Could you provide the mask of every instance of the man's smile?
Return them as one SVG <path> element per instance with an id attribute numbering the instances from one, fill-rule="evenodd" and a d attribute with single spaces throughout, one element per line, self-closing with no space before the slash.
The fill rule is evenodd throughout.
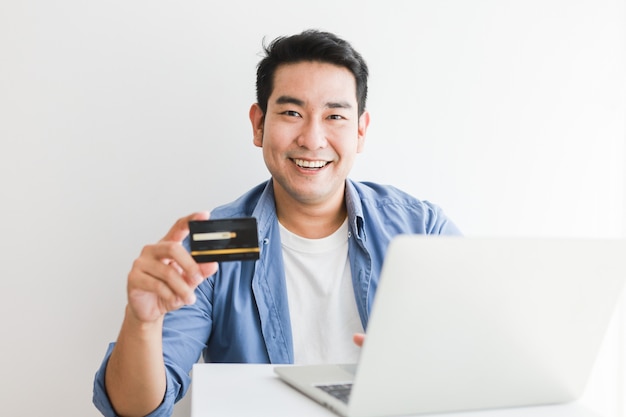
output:
<path id="1" fill-rule="evenodd" d="M 323 168 L 329 163 L 328 161 L 318 160 L 313 161 L 301 159 L 292 158 L 291 160 L 299 167 L 301 168 L 315 170 Z"/>

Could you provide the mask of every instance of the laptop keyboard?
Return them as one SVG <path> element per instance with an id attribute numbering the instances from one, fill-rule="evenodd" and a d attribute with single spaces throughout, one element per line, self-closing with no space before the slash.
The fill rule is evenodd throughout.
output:
<path id="1" fill-rule="evenodd" d="M 318 385 L 316 387 L 326 392 L 341 401 L 347 404 L 349 399 L 350 394 L 352 387 L 352 383 L 347 383 L 343 384 Z"/>

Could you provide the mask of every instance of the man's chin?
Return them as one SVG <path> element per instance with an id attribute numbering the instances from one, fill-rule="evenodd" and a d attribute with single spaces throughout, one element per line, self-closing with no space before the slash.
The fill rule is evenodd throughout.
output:
<path id="1" fill-rule="evenodd" d="M 279 199 L 281 195 L 300 204 L 309 205 L 317 205 L 327 203 L 331 201 L 335 198 L 343 199 L 345 184 L 345 180 L 338 184 L 333 183 L 326 175 L 325 178 L 307 178 L 303 180 L 283 182 L 278 179 L 274 178 L 275 194 Z"/>

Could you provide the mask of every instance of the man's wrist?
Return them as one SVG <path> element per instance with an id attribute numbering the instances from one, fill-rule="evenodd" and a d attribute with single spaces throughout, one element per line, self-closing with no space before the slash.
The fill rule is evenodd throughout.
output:
<path id="1" fill-rule="evenodd" d="M 132 310 L 131 306 L 127 304 L 125 311 L 124 324 L 126 326 L 133 329 L 133 333 L 137 335 L 146 334 L 151 334 L 157 331 L 161 334 L 164 319 L 164 315 L 162 315 L 154 321 L 146 321 L 140 320 Z"/>

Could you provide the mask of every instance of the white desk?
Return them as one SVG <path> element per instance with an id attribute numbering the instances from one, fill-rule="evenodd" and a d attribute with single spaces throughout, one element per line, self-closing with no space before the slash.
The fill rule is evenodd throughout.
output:
<path id="1" fill-rule="evenodd" d="M 246 416 L 263 417 L 291 417 L 296 416 L 319 417 L 337 417 L 335 414 L 282 382 L 273 372 L 273 365 L 225 364 L 195 364 L 193 370 L 193 379 L 191 396 L 191 417 L 242 417 Z M 436 417 L 599 417 L 581 405 L 576 403 L 563 405 L 519 408 L 459 413 L 440 414 Z"/>

